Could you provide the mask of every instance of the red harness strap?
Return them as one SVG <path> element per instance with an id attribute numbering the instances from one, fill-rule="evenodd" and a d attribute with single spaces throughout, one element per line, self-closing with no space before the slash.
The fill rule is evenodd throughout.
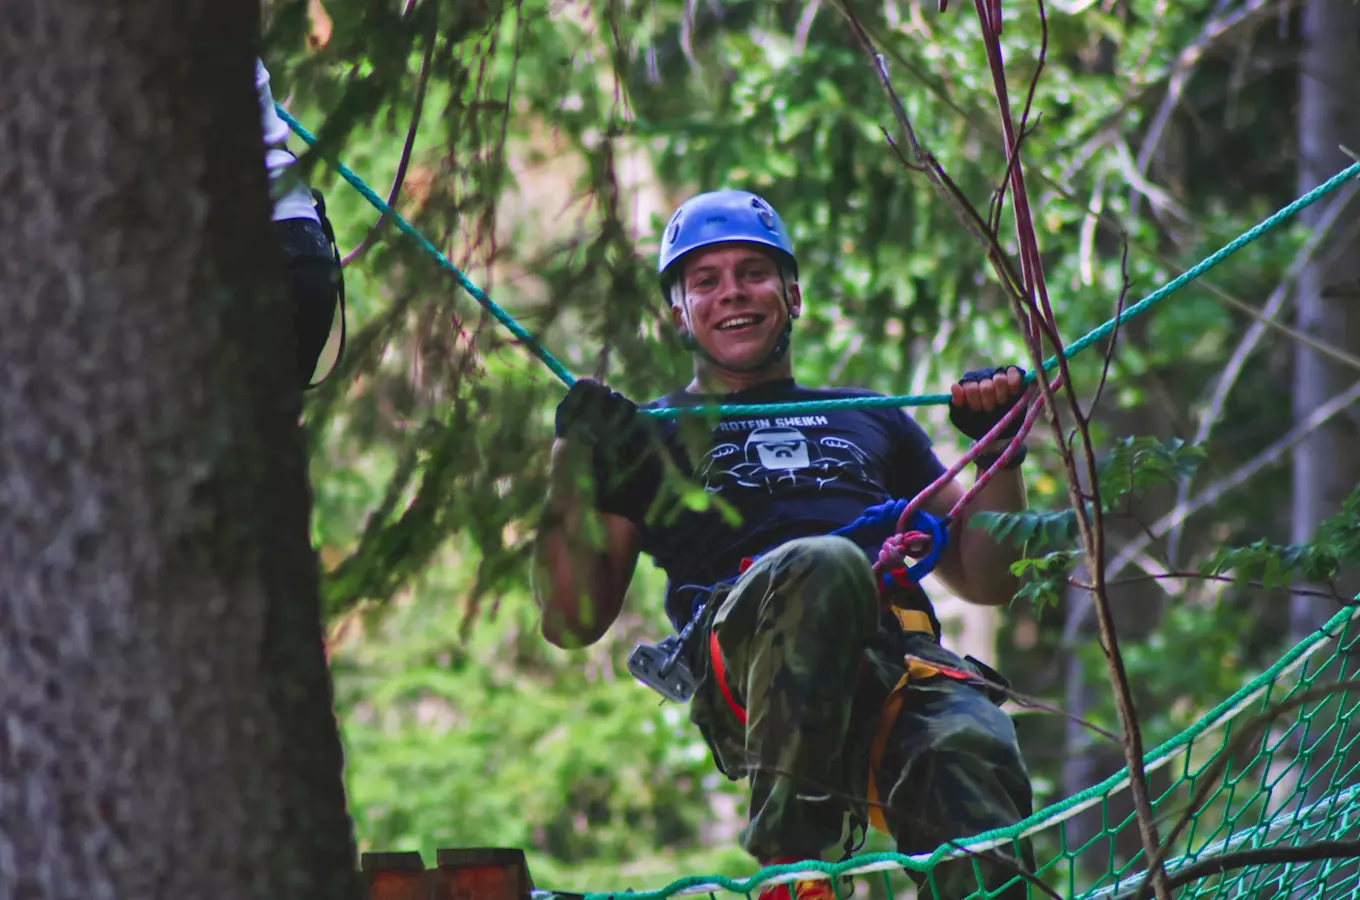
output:
<path id="1" fill-rule="evenodd" d="M 709 648 L 713 675 L 729 708 L 741 724 L 746 725 L 748 721 L 747 711 L 735 699 L 726 678 L 726 669 L 716 631 L 710 630 Z M 902 615 L 897 616 L 906 630 L 935 634 L 926 614 L 911 611 L 907 615 L 927 620 L 921 623 L 905 621 Z M 910 580 L 906 567 L 890 570 L 894 580 L 899 585 L 915 584 Z M 971 680 L 969 674 L 935 666 L 941 675 L 962 681 Z M 754 563 L 754 559 L 744 557 L 739 566 L 739 573 L 744 574 Z M 868 661 L 861 659 L 859 676 L 863 677 Z M 885 597 L 884 608 L 891 608 Z"/>
<path id="2" fill-rule="evenodd" d="M 747 724 L 747 714 L 745 709 L 736 702 L 731 692 L 726 679 L 726 672 L 716 631 L 710 631 L 710 654 L 714 676 L 729 707 L 736 717 L 743 725 Z"/>

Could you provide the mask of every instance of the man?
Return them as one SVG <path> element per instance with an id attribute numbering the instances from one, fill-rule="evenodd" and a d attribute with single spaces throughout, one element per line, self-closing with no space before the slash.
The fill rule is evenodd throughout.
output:
<path id="1" fill-rule="evenodd" d="M 923 431 L 900 409 L 849 409 L 797 416 L 728 415 L 696 445 L 685 433 L 695 422 L 647 420 L 629 400 L 595 382 L 580 381 L 558 406 L 550 492 L 536 547 L 536 589 L 546 640 L 563 647 L 590 645 L 604 634 L 619 613 L 640 551 L 649 553 L 670 578 L 665 610 L 678 631 L 697 615 L 687 659 L 699 681 L 689 715 L 707 739 L 719 768 L 731 778 L 750 776 L 750 809 L 741 844 L 764 865 L 816 859 L 841 840 L 847 812 L 852 826 L 867 819 L 892 836 L 903 853 L 929 852 L 946 841 L 1012 824 L 1031 812 L 1031 788 L 1010 722 L 971 679 L 985 670 L 939 646 L 939 627 L 928 599 L 914 584 L 879 592 L 869 564 L 891 527 L 856 542 L 827 534 L 852 522 L 871 506 L 913 497 L 944 471 Z M 775 211 L 758 196 L 737 190 L 696 195 L 677 210 L 662 237 L 659 271 L 674 323 L 695 356 L 690 385 L 647 406 L 778 403 L 872 395 L 867 390 L 803 388 L 792 379 L 791 336 L 803 303 L 791 241 Z M 971 603 L 1008 604 L 1017 586 L 1008 569 L 1017 555 L 967 523 L 975 510 L 1017 511 L 1026 504 L 1018 463 L 996 474 L 956 520 L 934 573 Z M 952 387 L 951 421 L 976 441 L 1019 399 L 1023 370 L 1011 367 L 970 373 Z M 978 858 L 938 866 L 929 882 L 942 898 L 957 898 L 1011 882 L 1030 855 L 1005 846 Z M 696 477 L 708 493 L 740 513 L 734 528 L 713 505 L 652 516 L 675 472 Z M 760 900 L 829 900 L 834 893 L 823 879 L 768 889 Z M 950 482 L 931 499 L 926 510 L 943 518 L 963 494 L 962 486 Z M 1001 897 L 1026 896 L 1019 880 Z M 598 511 L 597 528 L 583 514 L 590 505 Z"/>
<path id="2" fill-rule="evenodd" d="M 332 229 L 318 198 L 290 169 L 298 160 L 286 147 L 291 129 L 277 114 L 270 86 L 270 74 L 257 57 L 256 81 L 265 145 L 265 160 L 273 199 L 272 218 L 276 240 L 284 253 L 289 274 L 296 346 L 295 370 L 299 385 L 304 389 L 312 386 L 311 379 L 330 334 L 338 300 L 340 305 L 341 341 L 334 365 L 338 365 L 344 350 L 344 320 L 342 271 Z"/>

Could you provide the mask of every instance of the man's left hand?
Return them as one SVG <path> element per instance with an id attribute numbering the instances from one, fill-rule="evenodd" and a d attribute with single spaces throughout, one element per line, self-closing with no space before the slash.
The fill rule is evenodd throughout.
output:
<path id="1" fill-rule="evenodd" d="M 1023 397 L 1025 370 L 1017 365 L 967 371 L 951 388 L 950 420 L 955 427 L 975 441 L 982 439 Z M 1020 428 L 1022 418 L 1018 415 L 997 438 L 1012 438 Z"/>

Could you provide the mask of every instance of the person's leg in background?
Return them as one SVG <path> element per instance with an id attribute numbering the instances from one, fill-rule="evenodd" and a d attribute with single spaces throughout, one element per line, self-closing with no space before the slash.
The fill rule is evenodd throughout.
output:
<path id="1" fill-rule="evenodd" d="M 341 271 L 333 253 L 329 239 L 318 221 L 308 218 L 296 218 L 273 222 L 275 233 L 286 259 L 290 282 L 297 356 L 297 376 L 303 389 L 311 384 L 319 360 L 331 333 L 339 297 Z"/>
<path id="2" fill-rule="evenodd" d="M 329 225 L 312 192 L 291 167 L 298 161 L 286 145 L 291 133 L 287 124 L 278 116 L 270 87 L 270 76 L 262 61 L 257 59 L 256 82 L 265 147 L 264 155 L 273 201 L 272 219 L 276 237 L 287 262 L 296 341 L 296 369 L 303 389 L 310 384 L 321 354 L 330 335 L 342 289 L 342 274 Z"/>

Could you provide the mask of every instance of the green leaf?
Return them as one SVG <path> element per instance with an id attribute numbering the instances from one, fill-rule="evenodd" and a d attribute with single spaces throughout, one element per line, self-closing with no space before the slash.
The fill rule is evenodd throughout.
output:
<path id="1" fill-rule="evenodd" d="M 1360 486 L 1343 503 L 1342 509 L 1319 525 L 1312 540 L 1304 544 L 1281 545 L 1262 539 L 1245 546 L 1221 548 L 1199 566 L 1200 573 L 1207 576 L 1227 576 L 1239 583 L 1257 582 L 1268 589 L 1285 587 L 1296 581 L 1330 584 L 1337 578 L 1343 565 L 1360 562 Z"/>
<path id="2" fill-rule="evenodd" d="M 1205 455 L 1203 448 L 1174 438 L 1165 443 L 1152 436 L 1125 437 L 1117 441 L 1099 477 L 1103 509 L 1111 510 L 1124 498 L 1141 495 L 1156 485 L 1176 482 L 1192 475 Z"/>
<path id="3" fill-rule="evenodd" d="M 1036 614 L 1041 614 L 1047 607 L 1056 607 L 1059 598 L 1066 585 L 1072 567 L 1081 557 L 1083 551 L 1076 549 L 1055 551 L 1036 558 L 1024 558 L 1012 564 L 1010 568 L 1011 573 L 1022 578 L 1022 584 L 1015 597 L 1016 600 L 1026 600 L 1033 604 Z"/>
<path id="4" fill-rule="evenodd" d="M 1033 542 L 1036 550 L 1068 544 L 1079 534 L 1074 510 L 1069 509 L 1054 511 L 1028 509 L 1018 512 L 977 511 L 969 519 L 970 525 L 978 525 L 999 541 L 1007 541 L 1014 545 L 1025 547 Z"/>

